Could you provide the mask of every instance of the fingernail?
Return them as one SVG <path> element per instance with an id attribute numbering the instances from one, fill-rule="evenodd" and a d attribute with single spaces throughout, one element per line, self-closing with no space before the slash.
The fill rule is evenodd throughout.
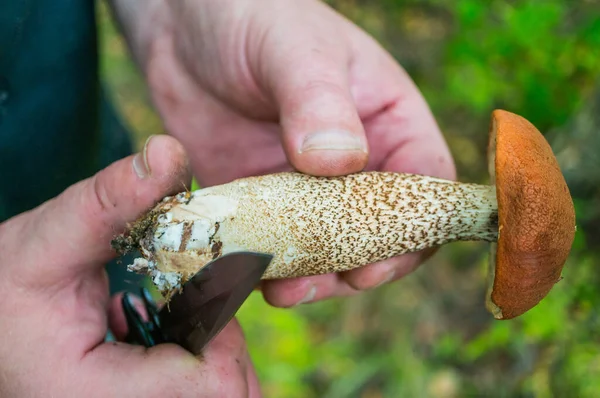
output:
<path id="1" fill-rule="evenodd" d="M 311 301 L 315 298 L 317 290 L 316 286 L 311 284 L 311 287 L 303 298 L 294 305 L 299 305 L 310 302 Z"/>
<path id="2" fill-rule="evenodd" d="M 384 278 L 378 283 L 372 287 L 374 289 L 379 287 L 389 282 L 394 278 L 395 274 L 395 270 L 391 270 L 386 273 Z"/>
<path id="3" fill-rule="evenodd" d="M 144 179 L 150 175 L 150 169 L 147 157 L 147 149 L 151 140 L 155 135 L 150 135 L 152 136 L 148 137 L 144 145 L 142 152 L 135 155 L 133 159 L 133 168 L 137 175 L 140 179 Z"/>
<path id="4" fill-rule="evenodd" d="M 359 151 L 367 151 L 366 145 L 362 138 L 345 130 L 328 130 L 324 131 L 313 133 L 305 137 L 299 152 L 301 153 L 310 151 L 321 150 Z"/>

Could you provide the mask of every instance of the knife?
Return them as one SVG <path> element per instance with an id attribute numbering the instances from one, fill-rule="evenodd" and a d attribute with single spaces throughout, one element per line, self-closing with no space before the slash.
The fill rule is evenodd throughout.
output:
<path id="1" fill-rule="evenodd" d="M 121 302 L 128 326 L 127 342 L 148 347 L 164 343 L 174 343 L 199 356 L 207 346 L 231 320 L 252 292 L 258 285 L 263 275 L 273 258 L 270 254 L 250 252 L 238 252 L 225 255 L 209 263 L 183 285 L 181 292 L 173 295 L 168 304 L 159 310 L 147 289 L 141 288 L 141 294 L 148 317 L 146 322 L 132 304 L 127 293 L 123 295 Z"/>

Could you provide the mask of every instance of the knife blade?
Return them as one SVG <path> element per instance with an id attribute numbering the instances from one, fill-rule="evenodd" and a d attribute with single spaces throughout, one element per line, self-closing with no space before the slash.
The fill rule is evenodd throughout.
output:
<path id="1" fill-rule="evenodd" d="M 195 355 L 200 355 L 205 348 L 231 320 L 258 284 L 273 258 L 270 254 L 250 252 L 238 252 L 225 255 L 209 263 L 183 285 L 181 292 L 174 295 L 167 304 L 157 312 L 156 307 L 150 302 L 149 295 L 141 292 L 150 321 L 144 322 L 124 295 L 122 303 L 129 327 L 130 335 L 126 341 L 149 346 L 165 342 L 175 343 Z"/>
<path id="2" fill-rule="evenodd" d="M 226 255 L 208 264 L 184 285 L 181 293 L 173 296 L 169 304 L 160 311 L 159 316 L 162 330 L 167 340 L 178 344 L 194 354 L 199 354 L 204 348 L 227 324 L 231 320 L 248 297 L 257 286 L 261 278 L 274 256 L 268 254 L 248 252 L 241 252 Z"/>

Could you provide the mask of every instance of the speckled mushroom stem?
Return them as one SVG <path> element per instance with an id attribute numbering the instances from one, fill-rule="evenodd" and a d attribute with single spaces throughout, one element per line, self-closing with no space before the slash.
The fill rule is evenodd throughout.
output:
<path id="1" fill-rule="evenodd" d="M 140 248 L 144 258 L 137 260 L 129 269 L 151 275 L 160 290 L 169 291 L 176 288 L 210 261 L 224 254 L 245 250 L 274 254 L 274 258 L 263 279 L 285 278 L 345 271 L 388 258 L 461 240 L 479 240 L 495 242 L 498 236 L 498 217 L 495 187 L 457 182 L 417 175 L 381 172 L 364 172 L 341 177 L 314 177 L 298 173 L 283 173 L 240 179 L 233 182 L 167 198 L 132 228 L 133 245 Z"/>

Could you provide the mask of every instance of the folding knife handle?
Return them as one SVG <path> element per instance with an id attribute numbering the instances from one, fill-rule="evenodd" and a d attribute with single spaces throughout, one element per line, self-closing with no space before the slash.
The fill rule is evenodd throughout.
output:
<path id="1" fill-rule="evenodd" d="M 160 325 L 158 314 L 158 309 L 148 290 L 143 287 L 140 290 L 141 295 L 148 318 L 146 322 L 137 310 L 130 299 L 130 294 L 126 292 L 123 296 L 121 302 L 128 328 L 128 333 L 124 341 L 133 344 L 142 345 L 146 347 L 151 347 L 166 342 L 166 339 Z"/>

